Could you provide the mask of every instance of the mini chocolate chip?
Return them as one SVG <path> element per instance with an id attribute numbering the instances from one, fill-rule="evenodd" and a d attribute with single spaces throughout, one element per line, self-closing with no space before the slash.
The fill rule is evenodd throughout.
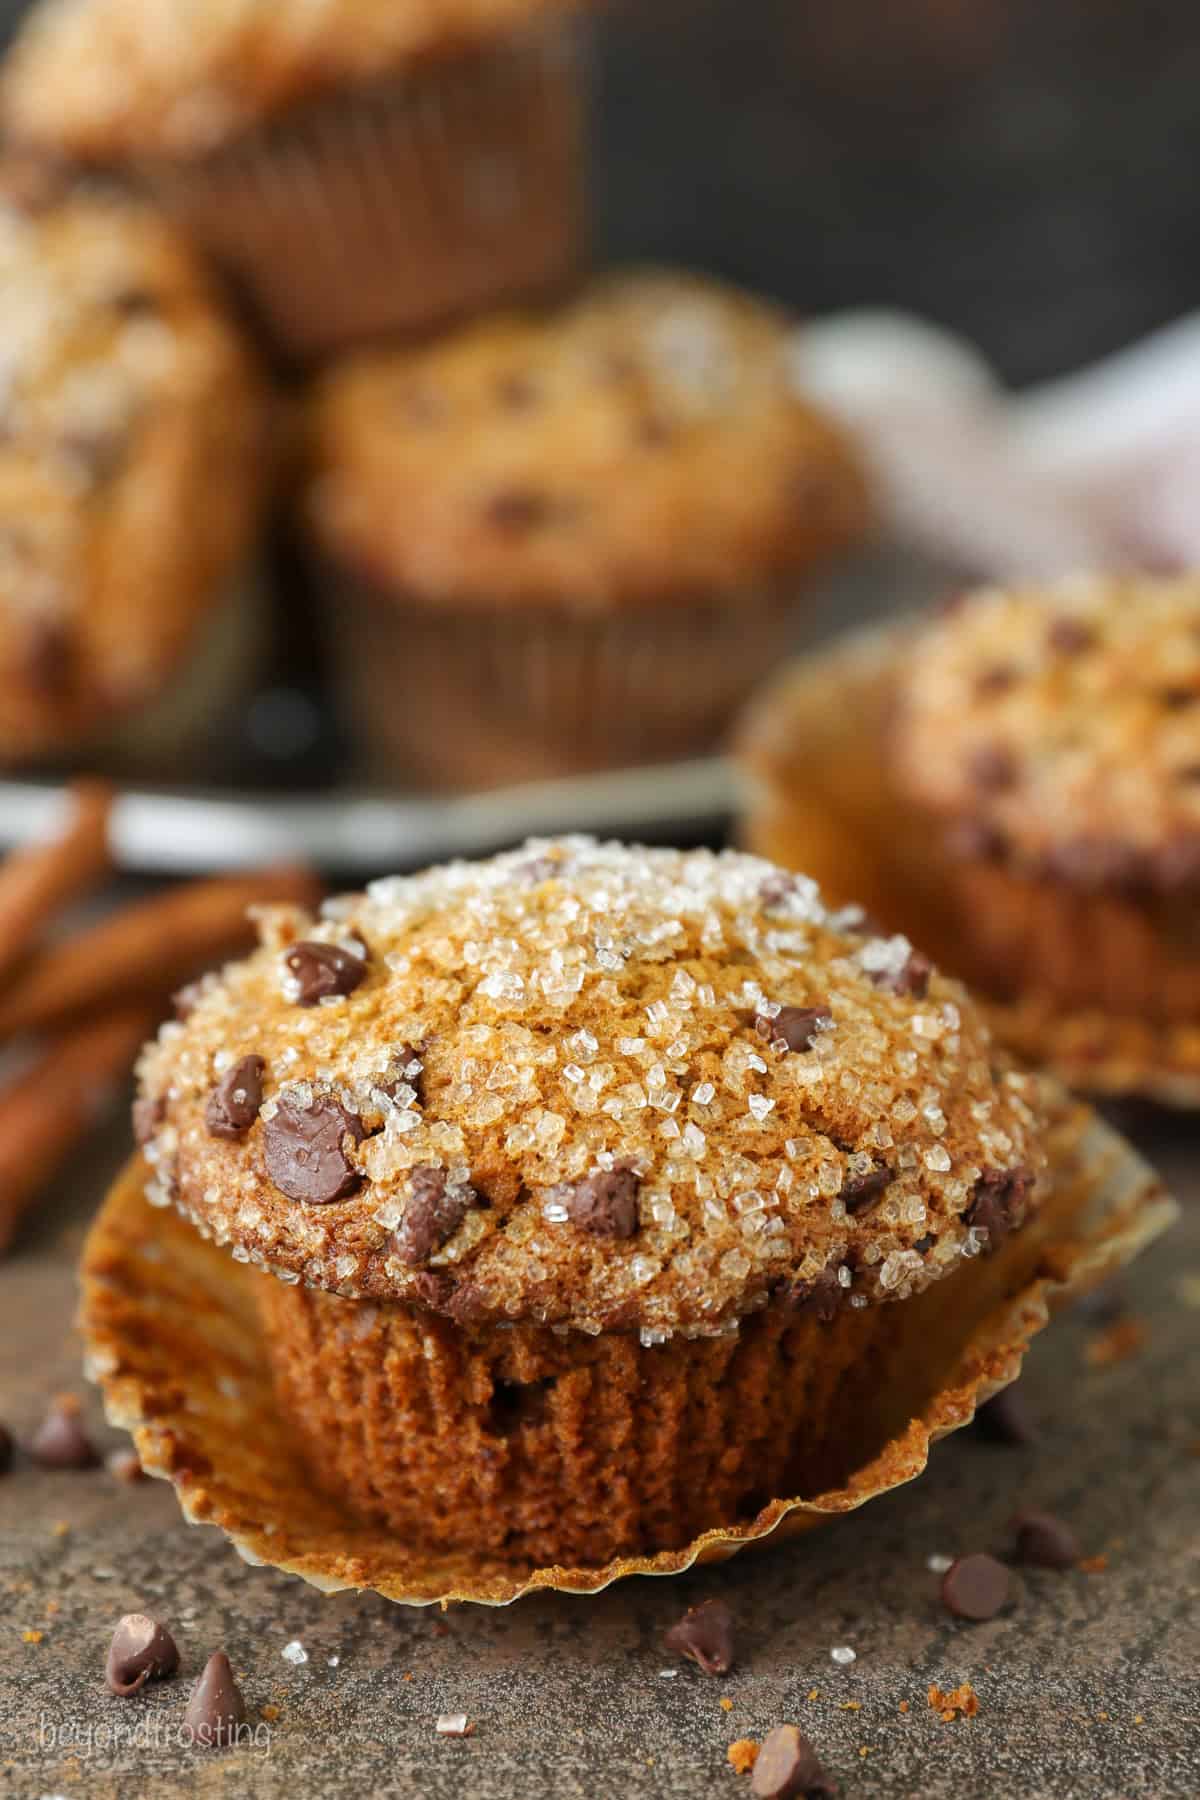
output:
<path id="1" fill-rule="evenodd" d="M 144 1146 L 154 1136 L 166 1113 L 166 1099 L 163 1093 L 141 1095 L 135 1099 L 132 1109 L 132 1122 L 135 1141 L 140 1146 Z"/>
<path id="2" fill-rule="evenodd" d="M 793 1725 L 782 1725 L 770 1731 L 762 1744 L 752 1772 L 751 1791 L 757 1800 L 833 1800 L 836 1790 L 826 1773 L 812 1744 Z"/>
<path id="3" fill-rule="evenodd" d="M 1032 1175 L 1024 1167 L 1011 1170 L 986 1169 L 976 1180 L 971 1201 L 963 1215 L 964 1220 L 971 1228 L 988 1231 L 987 1250 L 994 1250 L 1013 1227 L 1018 1210 L 1023 1206 L 1032 1185 Z"/>
<path id="4" fill-rule="evenodd" d="M 193 1744 L 202 1748 L 225 1748 L 236 1741 L 239 1727 L 245 1722 L 246 1710 L 243 1695 L 234 1679 L 228 1657 L 224 1652 L 215 1652 L 209 1659 L 191 1694 L 184 1717 L 184 1724 L 191 1731 Z"/>
<path id="5" fill-rule="evenodd" d="M 367 965 L 363 959 L 342 946 L 311 941 L 302 941 L 290 947 L 284 954 L 283 961 L 295 985 L 295 1001 L 303 1007 L 315 1007 L 322 999 L 347 996 L 358 987 L 367 974 Z"/>
<path id="6" fill-rule="evenodd" d="M 1071 1528 L 1052 1514 L 1034 1510 L 1024 1510 L 1011 1521 L 1015 1536 L 1015 1560 L 1020 1563 L 1058 1570 L 1064 1570 L 1075 1566 L 1081 1558 L 1081 1549 Z"/>
<path id="7" fill-rule="evenodd" d="M 147 1681 L 164 1678 L 175 1673 L 179 1665 L 179 1653 L 173 1637 L 162 1623 L 145 1614 L 129 1614 L 119 1620 L 106 1660 L 106 1681 L 111 1692 L 126 1698 L 140 1691 Z"/>
<path id="8" fill-rule="evenodd" d="M 1011 1576 L 1003 1564 L 986 1553 L 977 1553 L 957 1559 L 945 1573 L 941 1586 L 941 1595 L 944 1606 L 955 1616 L 975 1621 L 989 1620 L 997 1615 L 1009 1600 L 1011 1592 Z"/>
<path id="9" fill-rule="evenodd" d="M 0 1424 L 0 1475 L 6 1474 L 12 1469 L 15 1453 L 15 1443 L 12 1434 L 5 1425 Z"/>
<path id="10" fill-rule="evenodd" d="M 548 495 L 536 490 L 514 488 L 498 491 L 489 497 L 485 507 L 485 517 L 488 523 L 500 530 L 516 532 L 531 530 L 547 523 L 555 509 Z"/>
<path id="11" fill-rule="evenodd" d="M 933 1247 L 937 1240 L 935 1233 L 925 1233 L 914 1242 L 913 1249 L 919 1254 L 924 1255 Z"/>
<path id="12" fill-rule="evenodd" d="M 280 1096 L 275 1113 L 266 1121 L 263 1134 L 265 1167 L 272 1183 L 289 1198 L 307 1204 L 326 1205 L 347 1197 L 358 1190 L 362 1178 L 347 1159 L 343 1145 L 348 1134 L 357 1145 L 366 1136 L 361 1120 L 330 1098 L 315 1098 L 307 1108 L 300 1107 L 293 1096 Z"/>
<path id="13" fill-rule="evenodd" d="M 632 1237 L 638 1229 L 638 1196 L 641 1178 L 627 1165 L 620 1165 L 609 1171 L 597 1171 L 566 1191 L 563 1198 L 571 1223 L 593 1235 L 623 1239 Z"/>
<path id="14" fill-rule="evenodd" d="M 1046 642 L 1052 650 L 1064 654 L 1078 654 L 1090 649 L 1098 642 L 1097 633 L 1094 627 L 1071 615 L 1059 615 L 1051 621 L 1046 634 Z"/>
<path id="15" fill-rule="evenodd" d="M 920 951 L 912 950 L 901 968 L 897 971 L 888 970 L 870 971 L 870 977 L 874 984 L 882 990 L 900 996 L 924 998 L 934 969 L 932 963 Z"/>
<path id="16" fill-rule="evenodd" d="M 873 1168 L 865 1172 L 847 1177 L 840 1191 L 840 1197 L 850 1215 L 854 1215 L 871 1207 L 894 1179 L 894 1172 L 887 1164 L 877 1160 Z"/>
<path id="17" fill-rule="evenodd" d="M 1012 1446 L 1027 1445 L 1036 1441 L 1037 1433 L 1018 1383 L 1012 1383 L 980 1406 L 977 1410 L 974 1423 L 978 1434 L 990 1442 Z"/>
<path id="18" fill-rule="evenodd" d="M 785 1005 L 773 1017 L 759 1012 L 755 1021 L 755 1028 L 759 1036 L 772 1045 L 782 1041 L 789 1052 L 804 1052 L 813 1048 L 821 1030 L 834 1022 L 826 1001 L 820 1001 L 809 1007 Z"/>
<path id="19" fill-rule="evenodd" d="M 251 1054 L 242 1058 L 228 1070 L 210 1094 L 205 1111 L 206 1130 L 210 1136 L 233 1140 L 239 1139 L 250 1129 L 258 1115 L 262 1100 L 262 1078 L 266 1063 L 261 1056 Z"/>
<path id="20" fill-rule="evenodd" d="M 792 1283 L 784 1292 L 784 1303 L 795 1313 L 812 1313 L 823 1325 L 832 1322 L 844 1301 L 845 1291 L 835 1271 L 827 1268 L 811 1280 Z"/>
<path id="21" fill-rule="evenodd" d="M 409 1267 L 423 1264 L 453 1236 L 477 1198 L 474 1190 L 468 1187 L 449 1193 L 446 1171 L 426 1164 L 412 1170 L 410 1192 L 403 1218 L 391 1238 L 397 1254 Z"/>
<path id="22" fill-rule="evenodd" d="M 1001 744 L 980 745 L 970 753 L 968 761 L 969 774 L 974 785 L 988 792 L 998 792 L 1010 789 L 1016 784 L 1019 774 L 1019 766 L 1015 755 L 1009 747 Z"/>
<path id="23" fill-rule="evenodd" d="M 72 1400 L 59 1400 L 52 1405 L 30 1443 L 30 1455 L 38 1465 L 45 1468 L 81 1470 L 96 1466 L 99 1458 L 84 1429 L 81 1419 L 78 1403 Z"/>
<path id="24" fill-rule="evenodd" d="M 994 664 L 980 672 L 975 684 L 975 692 L 982 697 L 992 697 L 1008 691 L 1019 681 L 1020 670 L 1013 664 Z"/>
<path id="25" fill-rule="evenodd" d="M 26 634 L 22 659 L 25 675 L 30 685 L 37 693 L 50 699 L 60 699 L 69 693 L 73 685 L 76 669 L 75 646 L 71 632 L 65 621 L 42 619 L 33 623 Z"/>
<path id="26" fill-rule="evenodd" d="M 726 1602 L 713 1598 L 689 1609 L 666 1633 L 664 1640 L 666 1647 L 691 1659 L 708 1675 L 726 1674 L 734 1663 L 734 1625 L 733 1616 Z"/>

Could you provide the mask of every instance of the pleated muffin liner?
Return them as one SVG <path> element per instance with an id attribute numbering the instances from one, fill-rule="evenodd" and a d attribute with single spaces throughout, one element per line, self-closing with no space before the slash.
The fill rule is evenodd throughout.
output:
<path id="1" fill-rule="evenodd" d="M 746 783 L 739 837 L 746 848 L 813 877 L 833 904 L 857 902 L 885 927 L 904 932 L 949 971 L 970 983 L 998 1038 L 1025 1061 L 1043 1066 L 1073 1088 L 1099 1096 L 1143 1098 L 1184 1109 L 1200 1108 L 1200 1018 L 1172 1020 L 1155 1011 L 1154 998 L 1170 982 L 1169 949 L 1152 962 L 1142 931 L 1137 946 L 1147 975 L 1143 1008 L 1067 1001 L 1035 986 L 1038 960 L 1050 953 L 1046 938 L 1051 897 L 1037 895 L 1034 883 L 987 884 L 984 866 L 960 865 L 939 850 L 943 835 L 940 823 L 893 789 L 882 748 L 892 671 L 908 635 L 902 626 L 864 631 L 793 663 L 757 701 L 735 747 Z M 1064 893 L 1054 916 L 1055 943 L 1071 956 L 1081 986 L 1089 964 L 1100 984 L 1106 964 L 1126 987 L 1135 975 L 1128 932 L 1108 928 L 1115 903 Z M 962 918 L 974 917 L 977 933 L 1003 928 L 1002 954 L 967 936 Z M 1009 998 L 988 996 L 988 975 L 1002 969 Z M 1012 991 L 1023 974 L 1028 985 L 1024 993 Z M 980 907 L 1004 908 L 989 919 Z"/>
<path id="2" fill-rule="evenodd" d="M 286 360 L 305 362 L 392 332 L 421 330 L 506 298 L 539 292 L 568 277 L 581 254 L 585 208 L 579 62 L 586 35 L 575 22 L 554 22 L 483 50 L 429 63 L 409 76 L 380 81 L 306 105 L 198 159 L 148 162 L 140 171 L 144 183 L 241 286 L 274 345 Z"/>
<path id="3" fill-rule="evenodd" d="M 803 596 L 803 582 L 691 600 L 632 605 L 596 612 L 569 606 L 500 606 L 490 609 L 432 605 L 365 582 L 345 571 L 325 570 L 328 635 L 349 719 L 360 735 L 369 767 L 381 777 L 411 776 L 440 787 L 484 787 L 689 756 L 713 748 L 759 681 L 785 652 Z"/>
<path id="4" fill-rule="evenodd" d="M 856 1508 L 923 1473 L 932 1442 L 970 1422 L 978 1406 L 1018 1376 L 1027 1348 L 1057 1306 L 1099 1284 L 1167 1229 L 1178 1210 L 1147 1163 L 1088 1107 L 1058 1095 L 1048 1142 L 1053 1181 L 1043 1210 L 995 1252 L 898 1307 L 909 1308 L 914 1328 L 879 1393 L 878 1446 L 842 1484 L 825 1492 L 770 1499 L 753 1518 L 707 1530 L 676 1550 L 620 1557 L 597 1567 L 523 1566 L 481 1553 L 424 1551 L 394 1532 L 356 1523 L 315 1487 L 275 1397 L 258 1304 L 258 1284 L 276 1278 L 232 1259 L 174 1212 L 151 1207 L 144 1196 L 145 1165 L 135 1158 L 116 1184 L 91 1230 L 83 1255 L 81 1325 L 88 1375 L 98 1383 L 110 1423 L 132 1432 L 144 1469 L 172 1483 L 186 1519 L 220 1528 L 245 1560 L 296 1574 L 323 1590 L 368 1589 L 413 1606 L 463 1600 L 498 1606 L 543 1589 L 592 1594 L 629 1575 L 670 1575 L 781 1540 Z"/>

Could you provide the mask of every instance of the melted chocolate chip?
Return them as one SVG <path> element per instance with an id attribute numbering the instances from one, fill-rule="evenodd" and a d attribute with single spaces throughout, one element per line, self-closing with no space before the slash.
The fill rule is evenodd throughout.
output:
<path id="1" fill-rule="evenodd" d="M 1018 1168 L 1011 1170 L 986 1169 L 976 1181 L 971 1200 L 963 1215 L 965 1222 L 974 1229 L 988 1232 L 987 1249 L 992 1251 L 1006 1237 L 1016 1221 L 1016 1215 L 1023 1206 L 1032 1185 L 1032 1177 L 1028 1169 Z"/>
<path id="2" fill-rule="evenodd" d="M 894 1179 L 894 1171 L 884 1163 L 877 1161 L 872 1169 L 847 1177 L 843 1184 L 840 1195 L 848 1213 L 853 1216 L 872 1207 Z"/>
<path id="3" fill-rule="evenodd" d="M 210 1094 L 205 1111 L 205 1125 L 210 1136 L 233 1140 L 240 1138 L 250 1129 L 258 1115 L 262 1100 L 262 1079 L 265 1066 L 263 1057 L 251 1054 L 244 1057 L 228 1070 Z"/>
<path id="4" fill-rule="evenodd" d="M 361 1121 L 330 1097 L 316 1098 L 306 1109 L 299 1106 L 294 1097 L 280 1096 L 276 1111 L 265 1123 L 263 1136 L 266 1171 L 273 1184 L 290 1199 L 307 1204 L 326 1205 L 350 1196 L 360 1188 L 362 1178 L 348 1160 L 343 1144 L 347 1135 L 358 1145 L 366 1135 Z"/>
<path id="5" fill-rule="evenodd" d="M 478 1198 L 474 1190 L 468 1187 L 449 1192 L 446 1171 L 426 1164 L 412 1171 L 410 1194 L 403 1217 L 391 1240 L 401 1261 L 410 1266 L 418 1266 L 425 1262 L 449 1240 L 459 1228 L 468 1211 Z"/>
<path id="6" fill-rule="evenodd" d="M 363 959 L 342 946 L 311 941 L 302 941 L 290 947 L 284 954 L 283 961 L 295 985 L 295 1001 L 303 1007 L 312 1007 L 329 997 L 343 997 L 354 991 L 366 977 L 367 965 Z"/>
<path id="7" fill-rule="evenodd" d="M 901 968 L 897 971 L 887 969 L 870 972 L 870 978 L 881 990 L 900 996 L 924 998 L 934 969 L 932 963 L 920 951 L 912 950 Z"/>
<path id="8" fill-rule="evenodd" d="M 132 1109 L 132 1122 L 135 1141 L 140 1146 L 144 1146 L 154 1136 L 166 1113 L 166 1099 L 162 1093 L 140 1095 L 134 1102 Z"/>
<path id="9" fill-rule="evenodd" d="M 1098 641 L 1096 629 L 1073 615 L 1060 615 L 1052 620 L 1047 630 L 1046 641 L 1050 648 L 1059 653 L 1068 655 L 1082 653 L 1092 648 Z"/>
<path id="10" fill-rule="evenodd" d="M 61 1470 L 80 1470 L 96 1466 L 99 1458 L 83 1427 L 77 1403 L 64 1400 L 53 1404 L 29 1445 L 30 1456 L 40 1467 Z"/>
<path id="11" fill-rule="evenodd" d="M 236 1741 L 239 1727 L 245 1722 L 246 1710 L 243 1695 L 234 1679 L 228 1657 L 222 1652 L 215 1652 L 209 1659 L 191 1694 L 183 1723 L 191 1731 L 193 1744 L 201 1748 L 225 1748 Z"/>
<path id="12" fill-rule="evenodd" d="M 1019 766 L 1015 755 L 1010 748 L 1001 744 L 986 744 L 978 747 L 970 754 L 968 764 L 970 778 L 975 786 L 987 792 L 999 792 L 1008 790 L 1016 785 L 1019 775 Z"/>
<path id="13" fill-rule="evenodd" d="M 983 1621 L 995 1617 L 1007 1603 L 1011 1595 L 1012 1581 L 1009 1572 L 1001 1562 L 985 1552 L 958 1558 L 945 1573 L 940 1587 L 943 1603 L 954 1616 L 974 1621 Z"/>
<path id="14" fill-rule="evenodd" d="M 1069 1526 L 1051 1514 L 1034 1510 L 1026 1510 L 1018 1514 L 1012 1522 L 1015 1538 L 1015 1558 L 1018 1563 L 1060 1570 L 1074 1567 L 1080 1560 L 1081 1548 Z"/>
<path id="15" fill-rule="evenodd" d="M 126 1698 L 140 1691 L 147 1681 L 165 1678 L 175 1673 L 179 1665 L 179 1652 L 173 1637 L 162 1623 L 145 1614 L 129 1614 L 119 1620 L 106 1660 L 106 1681 L 111 1692 Z"/>
<path id="16" fill-rule="evenodd" d="M 563 1199 L 571 1222 L 580 1229 L 598 1236 L 626 1239 L 634 1235 L 638 1227 L 638 1198 L 640 1179 L 634 1170 L 625 1164 L 608 1171 L 597 1171 L 564 1192 Z"/>
<path id="17" fill-rule="evenodd" d="M 791 1005 L 783 1006 L 773 1017 L 760 1013 L 755 1019 L 755 1028 L 759 1036 L 772 1045 L 782 1042 L 789 1052 L 802 1053 L 813 1048 L 822 1029 L 833 1023 L 827 1002 L 821 1001 L 809 1007 Z"/>
<path id="18" fill-rule="evenodd" d="M 751 1776 L 751 1791 L 756 1800 L 834 1800 L 836 1789 L 829 1779 L 811 1743 L 793 1725 L 783 1725 L 773 1729 L 763 1741 Z"/>
<path id="19" fill-rule="evenodd" d="M 691 1659 L 708 1675 L 726 1674 L 734 1663 L 734 1625 L 733 1616 L 727 1604 L 719 1599 L 710 1599 L 690 1609 L 665 1633 L 664 1642 L 667 1648 Z"/>

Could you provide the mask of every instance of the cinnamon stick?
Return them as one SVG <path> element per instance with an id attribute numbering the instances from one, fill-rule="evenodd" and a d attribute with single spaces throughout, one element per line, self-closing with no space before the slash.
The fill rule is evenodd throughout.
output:
<path id="1" fill-rule="evenodd" d="M 108 784 L 98 781 L 80 781 L 72 785 L 73 812 L 64 829 L 51 840 L 15 850 L 0 865 L 0 977 L 12 969 L 41 938 L 46 924 L 60 909 L 95 889 L 111 870 L 107 830 L 114 796 Z"/>

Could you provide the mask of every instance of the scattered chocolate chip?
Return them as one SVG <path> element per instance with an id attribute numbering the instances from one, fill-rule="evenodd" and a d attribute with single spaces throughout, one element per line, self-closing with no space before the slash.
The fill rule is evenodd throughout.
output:
<path id="1" fill-rule="evenodd" d="M 1062 654 L 1078 654 L 1090 649 L 1098 642 L 1096 629 L 1080 619 L 1070 615 L 1060 615 L 1051 621 L 1047 631 L 1046 641 L 1051 649 Z"/>
<path id="2" fill-rule="evenodd" d="M 919 951 L 911 950 L 903 966 L 898 971 L 886 970 L 871 971 L 870 976 L 875 985 L 884 991 L 901 996 L 924 998 L 934 969 L 932 963 Z"/>
<path id="3" fill-rule="evenodd" d="M 1011 664 L 996 664 L 982 670 L 975 683 L 975 692 L 981 697 L 992 697 L 1008 691 L 1019 681 L 1020 672 L 1016 666 Z"/>
<path id="4" fill-rule="evenodd" d="M 624 1239 L 634 1235 L 638 1227 L 638 1196 L 641 1178 L 627 1165 L 620 1165 L 609 1171 L 597 1171 L 565 1191 L 563 1198 L 571 1222 L 581 1229 L 598 1236 Z"/>
<path id="5" fill-rule="evenodd" d="M 708 1675 L 727 1674 L 734 1662 L 734 1618 L 726 1603 L 718 1599 L 710 1599 L 690 1609 L 666 1632 L 664 1640 L 666 1647 L 691 1659 Z"/>
<path id="6" fill-rule="evenodd" d="M 236 1741 L 239 1727 L 246 1721 L 246 1710 L 243 1695 L 234 1679 L 228 1657 L 222 1652 L 215 1652 L 209 1659 L 191 1694 L 183 1723 L 191 1731 L 193 1744 L 203 1748 L 225 1748 Z"/>
<path id="7" fill-rule="evenodd" d="M 1013 1382 L 977 1409 L 974 1422 L 978 1435 L 993 1443 L 1013 1446 L 1026 1445 L 1036 1442 L 1037 1432 L 1018 1383 Z"/>
<path id="8" fill-rule="evenodd" d="M 329 997 L 344 997 L 355 990 L 365 978 L 367 966 L 363 959 L 341 946 L 311 941 L 302 941 L 290 947 L 284 954 L 283 961 L 295 985 L 295 1001 L 303 1007 L 312 1007 Z"/>
<path id="9" fill-rule="evenodd" d="M 127 1485 L 134 1485 L 145 1479 L 145 1472 L 136 1451 L 130 1448 L 114 1450 L 105 1460 L 107 1470 L 116 1479 Z"/>
<path id="10" fill-rule="evenodd" d="M 995 1617 L 1008 1602 L 1011 1591 L 1011 1578 L 1009 1572 L 1001 1562 L 986 1553 L 978 1553 L 956 1559 L 944 1575 L 941 1586 L 941 1595 L 944 1606 L 955 1616 L 975 1621 L 983 1621 Z"/>
<path id="11" fill-rule="evenodd" d="M 1018 1514 L 1012 1521 L 1015 1538 L 1015 1560 L 1020 1563 L 1058 1570 L 1064 1570 L 1075 1566 L 1081 1558 L 1081 1548 L 1072 1530 L 1054 1515 L 1034 1510 L 1026 1510 Z"/>
<path id="12" fill-rule="evenodd" d="M 287 1197 L 307 1204 L 326 1205 L 347 1197 L 358 1190 L 362 1180 L 345 1155 L 344 1141 L 348 1134 L 357 1145 L 366 1135 L 361 1121 L 331 1098 L 315 1098 L 310 1106 L 303 1109 L 291 1095 L 280 1096 L 276 1110 L 266 1122 L 263 1135 L 265 1164 L 270 1181 Z"/>
<path id="13" fill-rule="evenodd" d="M 913 1249 L 919 1254 L 924 1255 L 933 1247 L 937 1240 L 935 1233 L 925 1233 L 914 1242 Z"/>
<path id="14" fill-rule="evenodd" d="M 60 699 L 69 693 L 73 685 L 76 669 L 75 645 L 68 624 L 57 619 L 40 619 L 31 625 L 25 637 L 22 662 L 25 675 L 31 687 L 47 699 Z"/>
<path id="15" fill-rule="evenodd" d="M 823 1325 L 832 1322 L 843 1303 L 845 1292 L 835 1271 L 827 1268 L 812 1280 L 793 1283 L 783 1290 L 783 1302 L 789 1309 L 797 1313 L 812 1313 Z"/>
<path id="16" fill-rule="evenodd" d="M 1018 780 L 1019 766 L 1014 753 L 1009 747 L 1001 744 L 988 744 L 979 746 L 971 752 L 968 761 L 969 774 L 974 785 L 988 792 L 998 792 L 1011 789 Z"/>
<path id="17" fill-rule="evenodd" d="M 994 1250 L 1011 1230 L 1032 1186 L 1032 1176 L 1027 1169 L 1017 1168 L 1010 1170 L 987 1169 L 981 1174 L 975 1183 L 971 1200 L 963 1215 L 964 1221 L 973 1229 L 987 1231 L 987 1250 Z"/>
<path id="18" fill-rule="evenodd" d="M 83 1427 L 77 1402 L 70 1398 L 55 1401 L 30 1443 L 30 1455 L 39 1466 L 51 1469 L 84 1469 L 94 1467 L 99 1459 Z"/>
<path id="19" fill-rule="evenodd" d="M 813 1746 L 793 1725 L 782 1725 L 770 1731 L 762 1744 L 752 1772 L 751 1791 L 757 1800 L 832 1800 L 837 1790 L 826 1773 Z"/>
<path id="20" fill-rule="evenodd" d="M 132 1122 L 135 1141 L 140 1146 L 144 1146 L 154 1136 L 166 1113 L 166 1101 L 164 1093 L 139 1095 L 132 1105 Z"/>
<path id="21" fill-rule="evenodd" d="M 821 1030 L 833 1023 L 827 1002 L 822 1001 L 808 1007 L 785 1005 L 773 1017 L 759 1012 L 755 1020 L 755 1028 L 759 1036 L 772 1045 L 782 1041 L 789 1052 L 803 1052 L 812 1049 Z"/>
<path id="22" fill-rule="evenodd" d="M 840 1195 L 848 1213 L 853 1216 L 875 1204 L 880 1196 L 894 1179 L 894 1171 L 885 1163 L 877 1160 L 871 1169 L 858 1174 L 848 1176 L 843 1184 Z"/>
<path id="23" fill-rule="evenodd" d="M 402 1220 L 393 1234 L 393 1245 L 401 1261 L 410 1266 L 422 1265 L 454 1235 L 477 1197 L 473 1188 L 463 1188 L 449 1193 L 446 1171 L 423 1164 L 412 1171 L 410 1194 Z"/>
<path id="24" fill-rule="evenodd" d="M 487 523 L 501 530 L 515 532 L 532 530 L 547 523 L 555 510 L 548 495 L 535 490 L 514 488 L 499 491 L 490 496 L 484 510 Z"/>
<path id="25" fill-rule="evenodd" d="M 206 1130 L 210 1136 L 236 1141 L 247 1132 L 257 1118 L 262 1100 L 262 1080 L 265 1064 L 262 1056 L 251 1054 L 242 1058 L 228 1070 L 210 1094 L 205 1111 Z"/>
<path id="26" fill-rule="evenodd" d="M 15 1453 L 15 1442 L 11 1433 L 6 1426 L 0 1423 L 0 1475 L 6 1474 L 12 1469 Z"/>
<path id="27" fill-rule="evenodd" d="M 162 1623 L 145 1614 L 128 1614 L 119 1621 L 107 1656 L 106 1679 L 110 1691 L 119 1696 L 128 1697 L 140 1691 L 147 1681 L 165 1678 L 175 1673 L 179 1665 L 179 1653 L 173 1637 Z"/>

